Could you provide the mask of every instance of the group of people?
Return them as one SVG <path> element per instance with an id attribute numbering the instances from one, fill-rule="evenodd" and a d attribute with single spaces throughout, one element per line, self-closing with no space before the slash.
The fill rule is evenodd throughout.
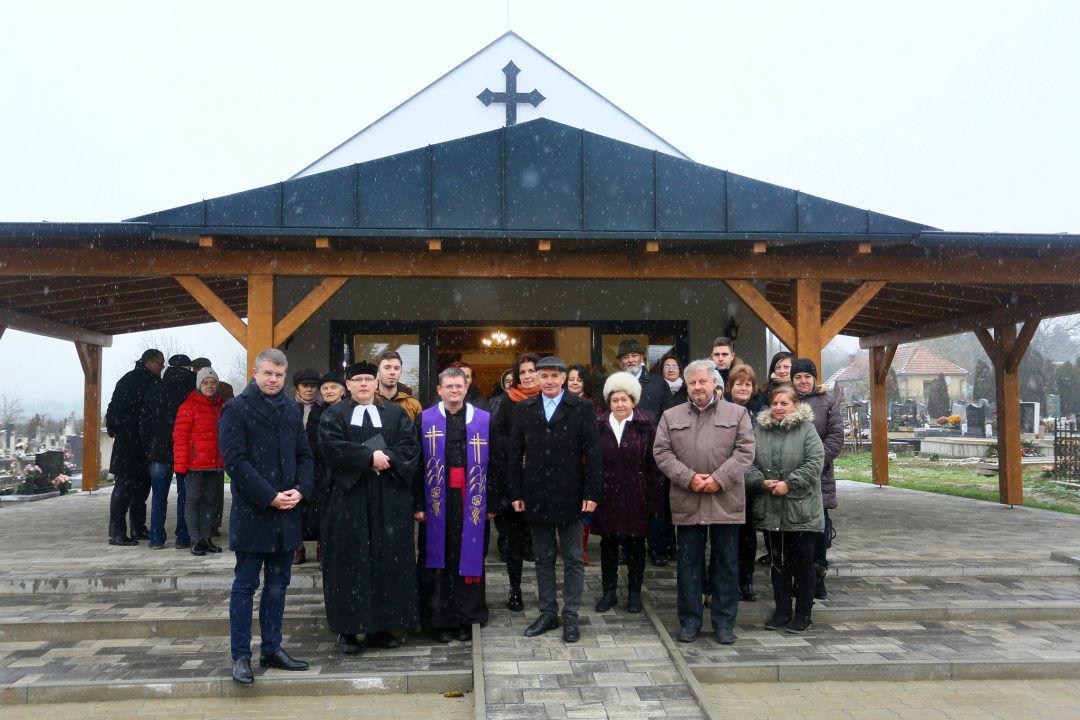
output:
<path id="1" fill-rule="evenodd" d="M 535 561 L 538 616 L 523 632 L 530 638 L 560 627 L 565 643 L 578 641 L 588 533 L 600 535 L 601 594 L 594 608 L 605 613 L 618 605 L 618 566 L 627 563 L 626 610 L 640 613 L 646 562 L 677 562 L 679 641 L 692 642 L 701 631 L 708 605 L 716 641 L 732 644 L 739 600 L 756 600 L 753 583 L 757 530 L 764 534 L 776 608 L 766 627 L 796 633 L 809 629 L 813 600 L 822 595 L 830 534 L 827 509 L 837 506 L 830 462 L 843 446 L 842 427 L 835 403 L 819 387 L 814 362 L 778 353 L 761 388 L 752 369 L 736 359 L 730 339 L 717 338 L 711 358 L 684 364 L 669 352 L 649 371 L 644 346 L 630 338 L 617 347 L 618 371 L 594 380 L 584 366 L 568 366 L 559 357 L 521 354 L 490 401 L 477 392 L 468 363 L 456 362 L 438 375 L 438 402 L 425 409 L 400 381 L 402 357 L 393 351 L 348 366 L 342 375 L 305 369 L 293 372 L 294 399 L 286 397 L 287 358 L 279 349 L 259 353 L 250 383 L 229 403 L 222 403 L 212 369 L 202 368 L 174 415 L 171 474 L 186 480 L 189 499 L 196 484 L 219 486 L 222 469 L 231 479 L 229 546 L 237 556 L 230 606 L 234 681 L 251 684 L 251 624 L 254 593 L 262 584 L 260 665 L 291 670 L 308 668 L 280 647 L 285 595 L 294 562 L 304 562 L 304 540 L 317 542 L 328 624 L 343 654 L 361 653 L 364 647 L 397 647 L 406 632 L 426 625 L 440 642 L 471 639 L 471 625 L 488 621 L 484 565 L 494 518 L 509 576 L 508 610 L 523 611 L 522 570 L 526 556 Z M 213 552 L 213 495 L 209 510 L 187 511 L 191 547 Z M 563 561 L 562 605 L 557 595 L 556 555 Z M 150 373 L 164 361 L 160 355 L 139 360 Z M 109 542 L 126 539 L 122 526 L 112 525 Z M 181 356 L 169 359 L 172 367 L 192 365 Z"/>
<path id="2" fill-rule="evenodd" d="M 166 360 L 161 350 L 146 349 L 133 369 L 119 379 L 106 412 L 106 430 L 113 440 L 110 468 L 116 479 L 110 503 L 109 545 L 134 546 L 145 539 L 153 550 L 164 549 L 167 538 L 166 524 L 169 493 L 175 473 L 178 495 L 174 535 L 175 547 L 199 556 L 223 551 L 213 540 L 220 535 L 224 494 L 223 460 L 218 448 L 217 427 L 223 404 L 234 396 L 230 384 L 221 382 L 209 359 L 176 354 Z M 151 501 L 149 527 L 147 523 L 146 502 Z"/>

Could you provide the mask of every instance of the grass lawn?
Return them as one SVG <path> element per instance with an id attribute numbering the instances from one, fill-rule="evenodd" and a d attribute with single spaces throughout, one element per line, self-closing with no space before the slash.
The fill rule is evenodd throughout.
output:
<path id="1" fill-rule="evenodd" d="M 915 456 L 902 456 L 890 462 L 890 486 L 972 498 L 994 502 L 998 502 L 998 485 L 996 477 L 979 475 L 972 464 L 966 461 L 932 460 Z M 1024 472 L 1024 506 L 1076 514 L 1080 514 L 1080 492 L 1059 486 L 1044 476 L 1040 469 L 1034 468 Z M 871 453 L 844 453 L 834 461 L 836 478 L 868 483 L 872 482 Z"/>

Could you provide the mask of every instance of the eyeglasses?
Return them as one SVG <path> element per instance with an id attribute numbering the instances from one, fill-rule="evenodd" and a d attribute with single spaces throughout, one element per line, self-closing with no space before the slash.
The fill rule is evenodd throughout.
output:
<path id="1" fill-rule="evenodd" d="M 375 378 L 369 375 L 362 375 L 349 378 L 350 381 L 359 383 L 374 382 Z"/>
<path id="2" fill-rule="evenodd" d="M 663 367 L 664 370 L 678 370 L 679 366 L 675 364 L 665 364 Z"/>

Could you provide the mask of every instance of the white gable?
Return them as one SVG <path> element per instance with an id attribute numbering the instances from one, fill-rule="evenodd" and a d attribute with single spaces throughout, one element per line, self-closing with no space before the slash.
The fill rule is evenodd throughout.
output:
<path id="1" fill-rule="evenodd" d="M 520 71 L 517 80 L 517 93 L 541 92 L 545 99 L 536 107 L 523 103 L 517 105 L 517 122 L 522 123 L 540 117 L 682 158 L 686 156 L 514 33 L 508 32 L 375 122 L 295 175 L 301 177 L 429 145 L 496 129 L 506 124 L 505 104 L 493 103 L 486 107 L 477 97 L 482 91 L 503 92 L 507 89 L 503 69 L 512 61 Z"/>

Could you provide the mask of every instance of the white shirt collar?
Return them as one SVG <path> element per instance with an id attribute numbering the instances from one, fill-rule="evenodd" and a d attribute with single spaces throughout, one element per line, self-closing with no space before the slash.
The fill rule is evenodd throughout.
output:
<path id="1" fill-rule="evenodd" d="M 362 426 L 365 412 L 368 415 L 374 428 L 382 428 L 381 418 L 376 405 L 373 403 L 365 405 L 358 405 L 354 407 L 351 419 L 351 424 L 357 426 Z"/>
<path id="2" fill-rule="evenodd" d="M 465 421 L 466 419 L 466 425 L 470 424 L 473 420 L 474 412 L 474 406 L 469 403 L 464 403 L 466 414 Z M 437 406 L 440 413 L 445 419 L 446 416 L 446 412 L 443 401 L 440 401 Z"/>

